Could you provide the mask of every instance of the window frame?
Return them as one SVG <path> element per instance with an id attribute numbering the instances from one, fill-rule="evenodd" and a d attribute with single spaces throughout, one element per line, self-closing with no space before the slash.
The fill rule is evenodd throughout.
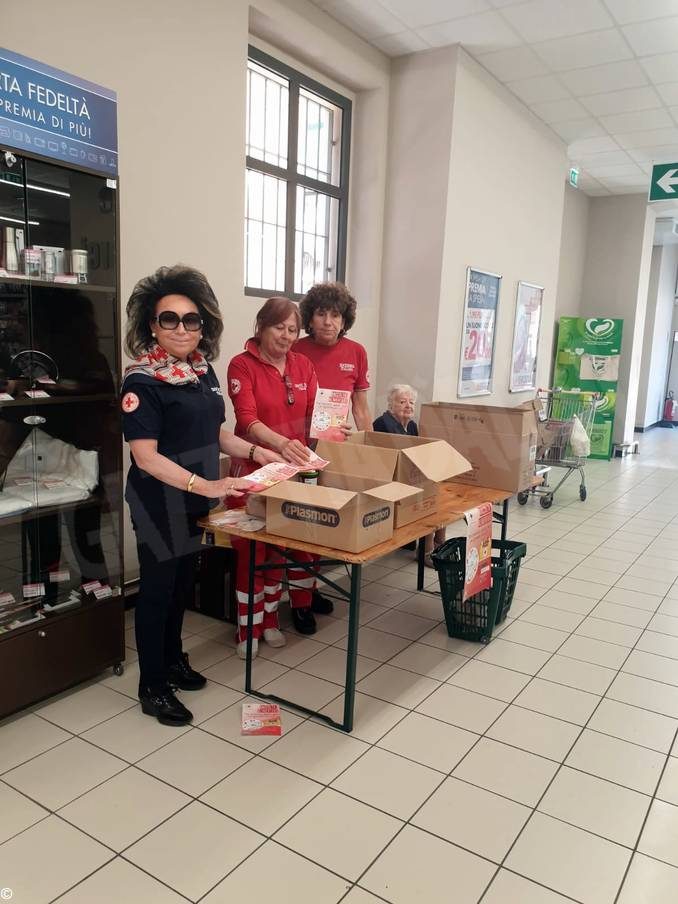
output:
<path id="1" fill-rule="evenodd" d="M 258 64 L 287 79 L 289 86 L 287 167 L 281 167 L 246 155 L 246 171 L 251 170 L 283 180 L 286 184 L 287 197 L 285 226 L 286 230 L 284 286 L 282 290 L 250 287 L 244 284 L 244 295 L 267 298 L 280 292 L 290 299 L 301 300 L 303 293 L 294 292 L 296 221 L 296 195 L 298 186 L 306 187 L 338 201 L 336 264 L 336 281 L 345 281 L 347 244 L 350 150 L 352 101 L 301 72 L 283 63 L 253 45 L 248 45 L 248 60 Z M 338 185 L 311 178 L 297 171 L 297 163 L 300 89 L 306 89 L 341 109 L 342 115 L 339 179 Z"/>

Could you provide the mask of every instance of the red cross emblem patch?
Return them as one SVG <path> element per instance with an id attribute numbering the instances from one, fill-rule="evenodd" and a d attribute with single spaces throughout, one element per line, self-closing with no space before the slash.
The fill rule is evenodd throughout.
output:
<path id="1" fill-rule="evenodd" d="M 130 413 L 134 411 L 138 408 L 140 403 L 139 398 L 134 392 L 129 392 L 124 395 L 121 404 L 122 411 L 126 413 Z"/>

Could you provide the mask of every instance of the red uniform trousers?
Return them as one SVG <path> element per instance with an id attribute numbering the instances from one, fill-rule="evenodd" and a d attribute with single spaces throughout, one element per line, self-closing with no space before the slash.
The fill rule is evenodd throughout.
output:
<path id="1" fill-rule="evenodd" d="M 311 593 L 316 579 L 302 568 L 293 568 L 282 555 L 281 548 L 273 545 L 256 542 L 255 547 L 255 561 L 257 565 L 278 563 L 280 567 L 254 572 L 254 603 L 253 638 L 261 638 L 264 629 L 279 627 L 278 609 L 282 588 L 282 579 L 283 571 L 286 567 L 289 580 L 289 595 L 291 608 L 308 608 L 311 604 Z M 242 538 L 233 537 L 231 543 L 237 554 L 236 585 L 236 595 L 238 606 L 238 623 L 237 642 L 245 642 L 247 635 L 247 620 L 249 588 L 250 541 Z M 300 561 L 309 562 L 313 559 L 311 554 L 295 550 L 294 556 Z"/>

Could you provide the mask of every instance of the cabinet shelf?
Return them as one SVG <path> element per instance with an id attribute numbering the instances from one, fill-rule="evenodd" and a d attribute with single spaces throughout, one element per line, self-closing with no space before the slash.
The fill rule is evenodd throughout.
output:
<path id="1" fill-rule="evenodd" d="M 4 527 L 9 525 L 22 523 L 51 515 L 60 514 L 91 506 L 102 504 L 102 497 L 95 492 L 84 499 L 69 502 L 46 506 L 35 507 L 4 516 L 0 515 L 0 527 Z"/>
<path id="2" fill-rule="evenodd" d="M 11 401 L 7 400 L 0 400 L 0 408 L 7 407 L 27 407 L 57 405 L 62 404 L 107 401 L 115 401 L 118 397 L 112 393 L 103 393 L 105 394 L 51 396 L 48 398 L 38 398 L 22 397 Z"/>
<path id="3" fill-rule="evenodd" d="M 0 342 L 2 349 L 0 390 L 7 398 L 0 401 L 0 494 L 6 514 L 0 515 L 0 590 L 20 599 L 25 583 L 47 583 L 45 597 L 35 599 L 35 606 L 64 602 L 92 574 L 116 587 L 123 587 L 123 457 L 117 386 L 121 370 L 118 206 L 116 195 L 103 176 L 33 156 L 14 155 L 11 169 L 0 153 L 0 180 L 19 185 L 19 215 L 1 191 L 0 210 L 6 220 L 24 222 L 23 239 L 28 247 L 87 249 L 90 282 L 65 282 L 25 277 L 22 271 L 0 269 Z M 88 600 L 0 634 L 0 719 L 92 676 L 124 659 L 124 600 L 120 595 L 96 602 Z M 46 475 L 57 475 L 81 491 L 57 485 L 51 492 L 45 485 Z M 37 382 L 42 373 L 62 378 L 51 385 Z M 68 571 L 68 579 L 51 583 L 49 573 Z M 29 186 L 55 187 L 56 191 L 34 195 Z M 44 390 L 45 398 L 30 398 L 26 390 Z M 45 505 L 12 510 L 39 501 Z M 13 236 L 20 245 L 20 229 Z"/>
<path id="4" fill-rule="evenodd" d="M 73 284 L 29 278 L 13 277 L 4 275 L 0 275 L 0 283 L 3 283 L 25 287 L 41 287 L 61 289 L 73 291 L 78 290 L 86 292 L 98 292 L 111 294 L 115 294 L 117 291 L 115 286 L 98 285 L 91 283 L 79 283 Z"/>

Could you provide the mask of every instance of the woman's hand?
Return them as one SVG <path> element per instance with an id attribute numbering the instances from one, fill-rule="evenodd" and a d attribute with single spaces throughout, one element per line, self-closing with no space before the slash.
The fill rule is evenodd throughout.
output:
<path id="1" fill-rule="evenodd" d="M 283 459 L 288 462 L 295 465 L 304 466 L 309 464 L 311 456 L 310 450 L 298 440 L 294 439 L 288 439 L 283 445 L 280 450 Z"/>
<path id="2" fill-rule="evenodd" d="M 264 465 L 275 462 L 283 462 L 284 460 L 281 455 L 274 451 L 260 446 L 257 447 L 253 455 L 253 460 L 260 465 Z"/>
<path id="3" fill-rule="evenodd" d="M 352 428 L 350 424 L 346 421 L 338 425 L 338 429 L 342 432 L 344 439 L 348 438 L 352 432 Z"/>
<path id="4" fill-rule="evenodd" d="M 250 491 L 254 486 L 252 482 L 241 478 L 227 477 L 216 481 L 210 481 L 210 497 L 214 498 L 235 497 L 241 497 L 246 492 Z"/>

